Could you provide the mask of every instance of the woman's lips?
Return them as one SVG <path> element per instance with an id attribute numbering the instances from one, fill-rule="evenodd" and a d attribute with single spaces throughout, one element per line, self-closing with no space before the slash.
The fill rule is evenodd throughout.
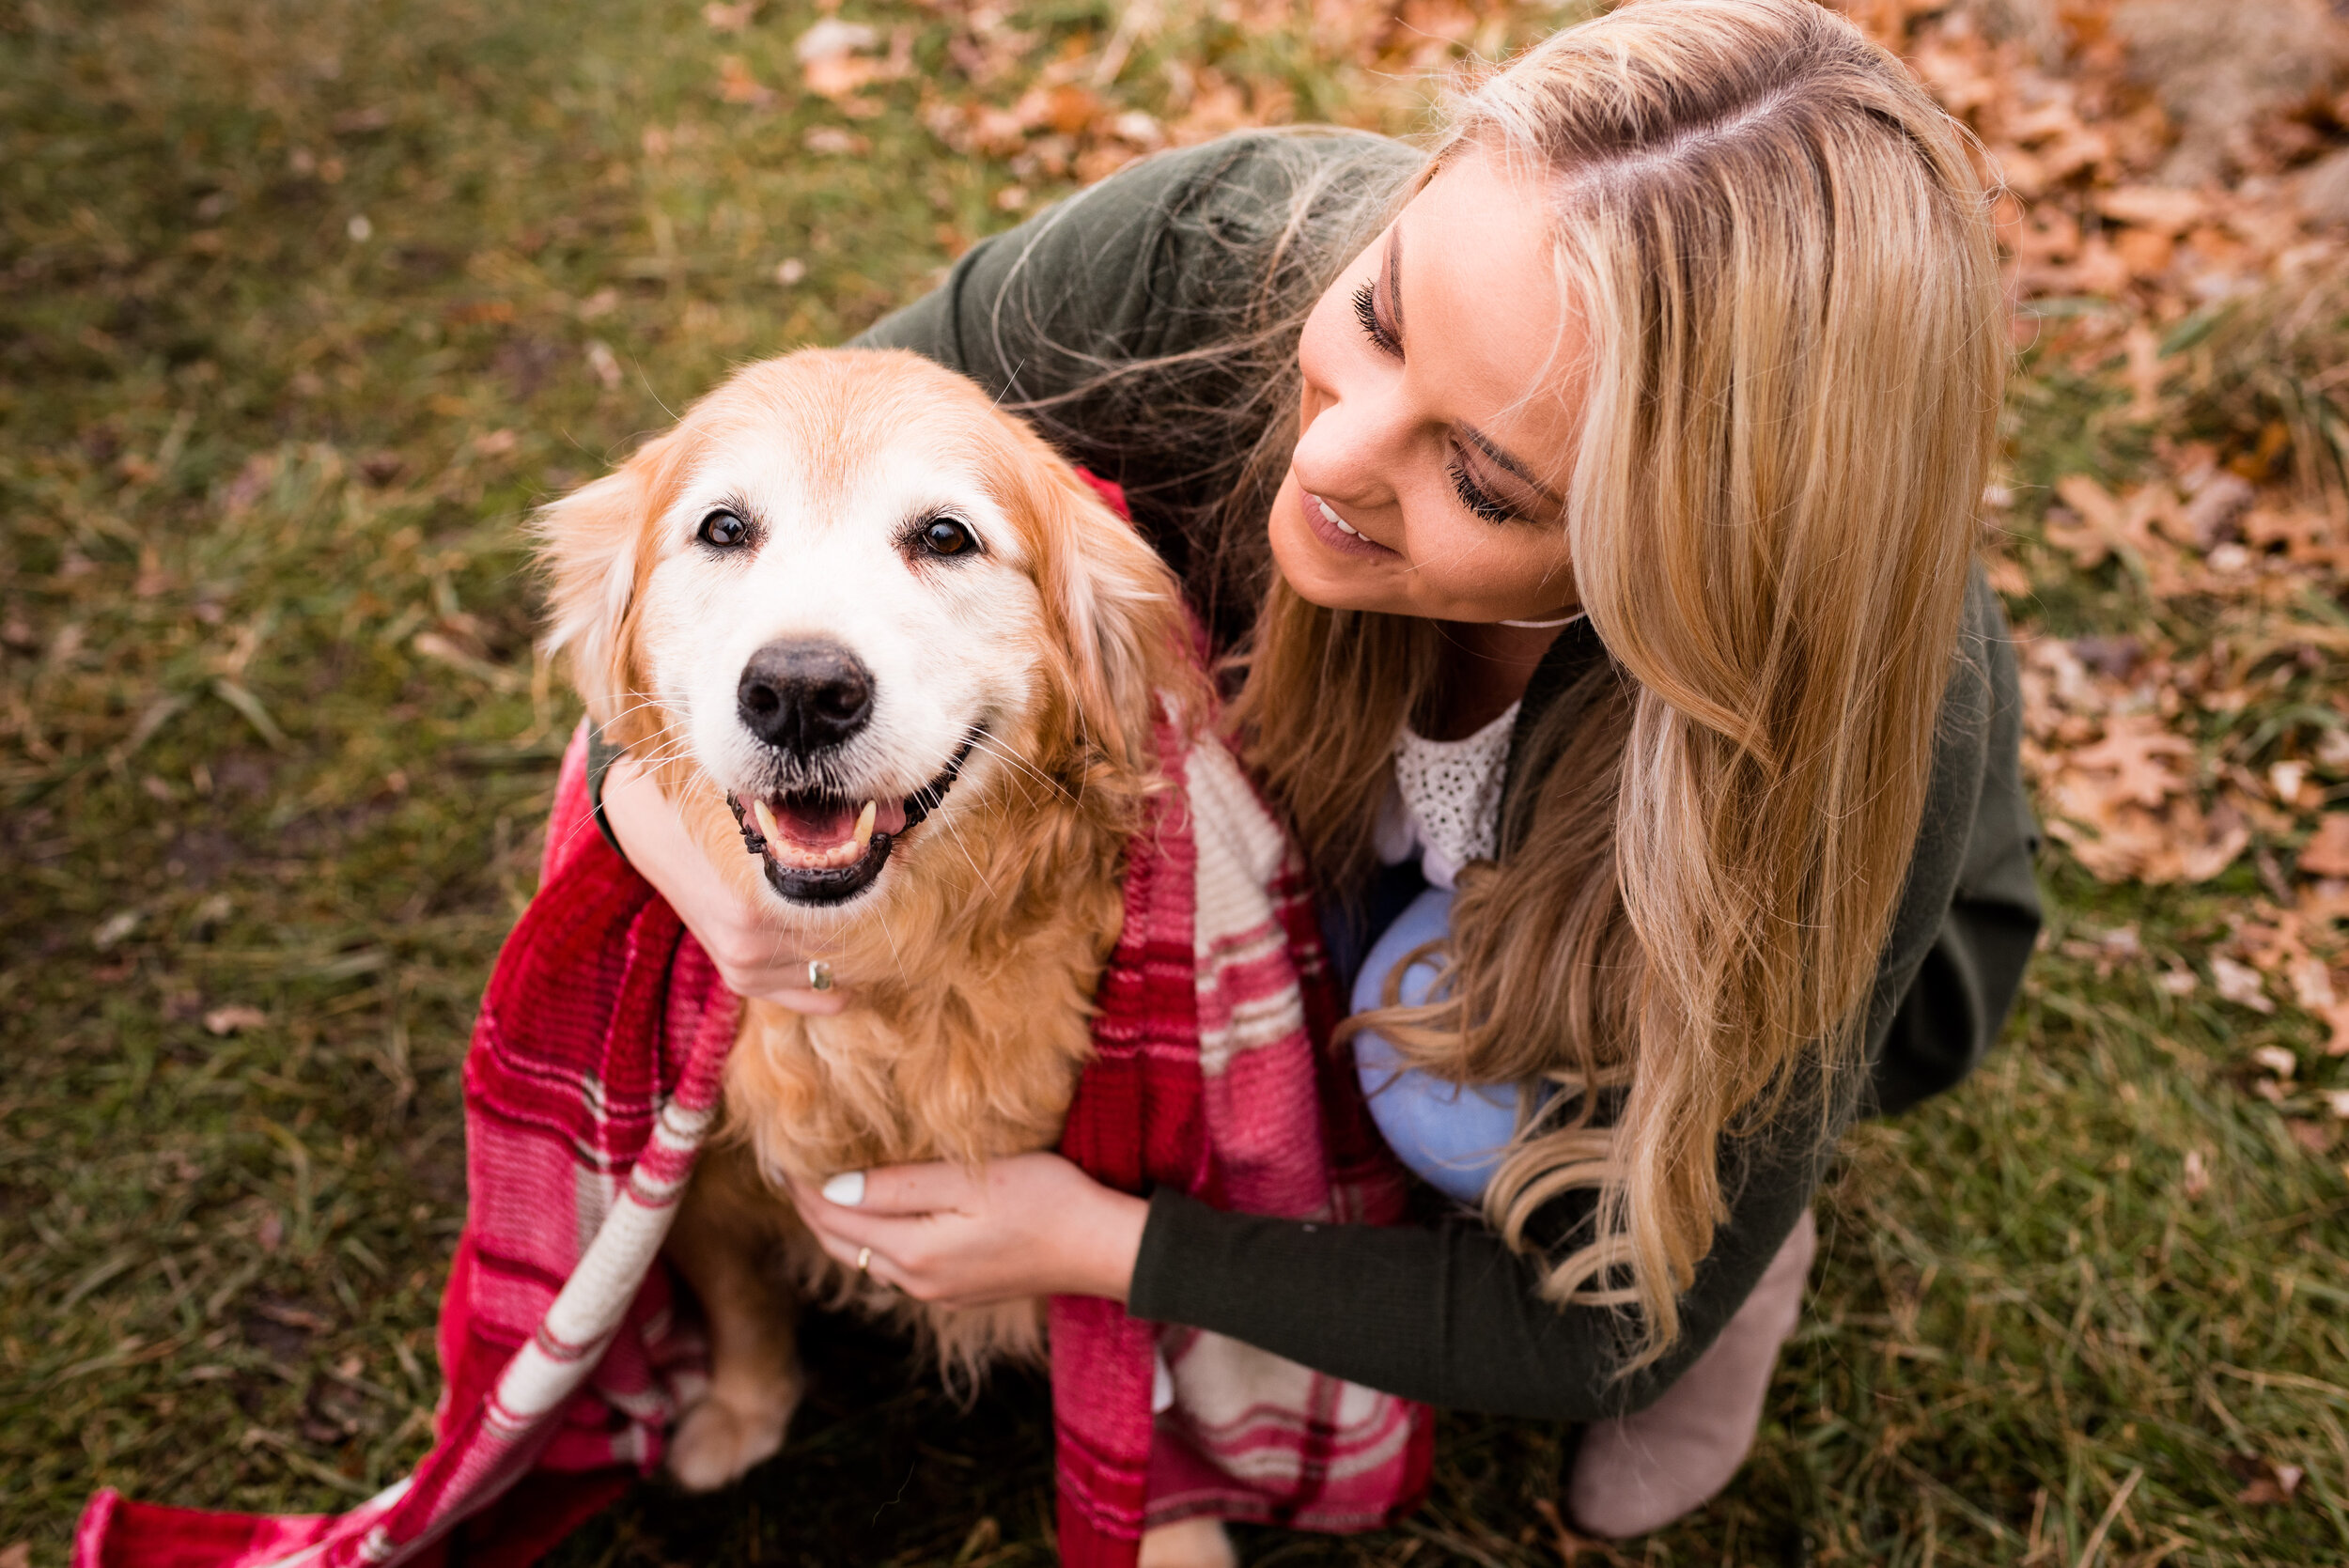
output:
<path id="1" fill-rule="evenodd" d="M 1369 538 L 1346 522 L 1322 498 L 1299 486 L 1299 508 L 1309 528 L 1326 546 L 1339 552 L 1364 558 L 1394 557 L 1399 553 Z"/>

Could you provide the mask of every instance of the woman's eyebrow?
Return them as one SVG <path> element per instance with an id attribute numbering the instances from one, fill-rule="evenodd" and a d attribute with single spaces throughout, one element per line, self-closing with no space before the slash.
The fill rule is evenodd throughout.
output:
<path id="1" fill-rule="evenodd" d="M 1480 430 L 1464 424 L 1457 427 L 1462 438 L 1496 465 L 1532 489 L 1544 500 L 1553 505 L 1563 505 L 1563 497 L 1537 478 L 1529 467 L 1500 447 Z"/>

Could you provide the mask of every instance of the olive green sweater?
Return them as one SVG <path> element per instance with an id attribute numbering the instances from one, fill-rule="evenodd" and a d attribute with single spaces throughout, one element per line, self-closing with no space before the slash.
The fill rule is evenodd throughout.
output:
<path id="1" fill-rule="evenodd" d="M 1071 458 L 1125 485 L 1138 524 L 1184 576 L 1199 611 L 1225 644 L 1245 628 L 1263 583 L 1264 557 L 1254 539 L 1222 537 L 1215 507 L 1252 431 L 1271 417 L 1242 367 L 1180 360 L 1138 381 L 1102 380 L 1104 369 L 1228 342 L 1258 291 L 1307 288 L 1335 247 L 1357 243 L 1418 163 L 1408 147 L 1372 136 L 1247 133 L 1147 161 L 966 254 L 937 289 L 862 335 L 859 344 L 908 348 L 968 375 L 1034 418 Z M 1622 1322 L 1607 1310 L 1552 1306 L 1537 1294 L 1538 1267 L 1469 1218 L 1432 1213 L 1428 1224 L 1393 1229 L 1309 1224 L 1219 1212 L 1167 1191 L 1154 1196 L 1129 1298 L 1136 1315 L 1221 1332 L 1354 1381 L 1445 1405 L 1579 1421 L 1648 1403 L 1707 1346 L 1744 1299 L 1810 1201 L 1833 1149 L 1815 1116 L 1724 1149 L 1731 1210 L 1682 1305 L 1683 1336 L 1671 1355 L 1628 1377 L 1616 1377 Z M 1895 1110 L 1963 1078 L 2000 1032 L 2040 924 L 2031 863 L 2037 837 L 2018 777 L 2019 707 L 2013 654 L 1998 603 L 1978 576 L 1940 727 L 1927 810 L 1867 1018 L 1871 1083 L 1840 1096 L 1836 1128 L 1862 1110 Z M 1502 809 L 1545 760 L 1524 755 L 1530 725 L 1604 651 L 1585 621 L 1563 634 L 1526 691 Z M 1590 1218 L 1588 1193 L 1553 1203 L 1544 1228 L 1563 1241 Z"/>

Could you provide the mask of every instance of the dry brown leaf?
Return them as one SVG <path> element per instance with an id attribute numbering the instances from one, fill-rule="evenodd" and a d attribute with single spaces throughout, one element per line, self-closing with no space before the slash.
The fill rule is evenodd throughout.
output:
<path id="1" fill-rule="evenodd" d="M 2253 1506 L 2274 1506 L 2291 1502 L 2306 1474 L 2300 1467 L 2279 1463 L 2258 1455 L 2238 1454 L 2229 1457 L 2228 1467 L 2238 1478 L 2248 1483 L 2236 1498 L 2237 1503 Z"/>
<path id="2" fill-rule="evenodd" d="M 2339 1137 L 2338 1129 L 2329 1124 L 2290 1118 L 2286 1123 L 2287 1132 L 2295 1143 L 2310 1154 L 2321 1157 L 2328 1154 Z"/>
<path id="3" fill-rule="evenodd" d="M 2154 591 L 2166 597 L 2182 589 L 2171 555 L 2155 536 L 2155 529 L 2174 538 L 2188 533 L 2184 511 L 2173 489 L 2160 482 L 2135 487 L 2115 497 L 2092 476 L 2075 474 L 2059 481 L 2055 490 L 2071 515 L 2061 517 L 2051 507 L 2046 530 L 2050 542 L 2071 552 L 2076 566 L 2089 570 L 2117 551 L 2130 556 L 2158 578 Z M 2145 410 L 2132 416 L 2151 419 L 2163 374 L 2155 339 L 2149 330 L 2133 329 L 2123 335 L 2123 347 L 2132 363 L 2131 378 Z"/>
<path id="4" fill-rule="evenodd" d="M 759 107 L 771 106 L 780 96 L 772 89 L 756 81 L 747 63 L 741 56 L 729 54 L 721 57 L 719 64 L 720 77 L 718 90 L 721 98 L 724 102 Z"/>
<path id="5" fill-rule="evenodd" d="M 861 156 L 869 151 L 871 145 L 868 138 L 836 126 L 817 126 L 806 132 L 801 140 L 802 147 L 810 153 L 821 156 Z"/>
<path id="6" fill-rule="evenodd" d="M 2098 193 L 2094 202 L 2097 210 L 2108 218 L 2169 237 L 2179 236 L 2201 221 L 2208 210 L 2208 201 L 2197 192 L 2186 189 L 2143 185 L 2123 185 Z"/>
<path id="7" fill-rule="evenodd" d="M 2190 488 L 2190 497 L 2181 514 L 2186 532 L 2176 542 L 2206 552 L 2219 541 L 2257 496 L 2251 484 L 2228 471 L 2216 470 L 2200 476 L 2200 483 Z"/>
<path id="8" fill-rule="evenodd" d="M 2349 1056 L 2349 1001 L 2343 1001 L 2320 1011 L 2319 1016 L 2331 1032 L 2324 1051 L 2329 1057 Z"/>
<path id="9" fill-rule="evenodd" d="M 818 21 L 803 32 L 794 42 L 793 55 L 803 67 L 824 61 L 843 58 L 858 54 L 878 51 L 881 45 L 879 31 L 868 24 L 845 21 L 833 15 Z"/>
<path id="10" fill-rule="evenodd" d="M 2321 818 L 2316 831 L 2298 856 L 2298 868 L 2305 874 L 2325 877 L 2349 877 L 2349 812 L 2328 813 Z"/>
<path id="11" fill-rule="evenodd" d="M 2323 802 L 2323 792 L 2310 776 L 2310 764 L 2297 759 L 2284 759 L 2272 764 L 2266 776 L 2269 786 L 2279 803 L 2291 810 L 2312 811 Z"/>
<path id="12" fill-rule="evenodd" d="M 2295 1002 L 2305 1011 L 2317 1014 L 2335 1005 L 2338 999 L 2327 966 L 2322 959 L 2310 955 L 2296 960 L 2287 968 L 2287 976 L 2293 987 Z"/>
<path id="13" fill-rule="evenodd" d="M 870 57 L 883 45 L 879 32 L 870 25 L 826 16 L 803 32 L 794 44 L 794 56 L 801 66 L 803 86 L 853 117 L 866 117 L 882 112 L 881 101 L 859 96 L 867 86 L 904 79 L 912 73 L 913 29 L 901 25 L 891 34 L 886 59 Z"/>
<path id="14" fill-rule="evenodd" d="M 2223 955 L 2213 956 L 2212 965 L 2215 986 L 2222 999 L 2263 1014 L 2274 1013 L 2276 1003 L 2265 994 L 2263 979 L 2257 970 Z"/>
<path id="15" fill-rule="evenodd" d="M 281 464 L 281 454 L 273 451 L 254 454 L 242 466 L 221 494 L 227 515 L 236 518 L 250 509 L 275 480 Z"/>
<path id="16" fill-rule="evenodd" d="M 2111 882 L 2138 881 L 2152 884 L 2205 882 L 2226 871 L 2250 845 L 2250 830 L 2238 814 L 2222 806 L 2207 815 L 2191 800 L 2174 800 L 2157 813 L 2128 803 L 2104 813 L 2101 820 L 2082 821 L 2049 813 L 2046 831 L 2066 845 L 2077 861 L 2100 880 Z"/>
<path id="17" fill-rule="evenodd" d="M 242 1031 L 263 1027 L 268 1023 L 267 1015 L 259 1009 L 246 1004 L 230 1004 L 210 1010 L 204 1015 L 203 1023 L 207 1032 L 214 1036 L 226 1037 Z"/>
<path id="18" fill-rule="evenodd" d="M 2169 732 L 2155 715 L 2139 714 L 2117 717 L 2109 722 L 2105 738 L 2071 753 L 2065 766 L 2083 774 L 2111 774 L 2109 782 L 2099 786 L 2108 799 L 2155 808 L 2186 786 L 2174 760 L 2194 756 L 2194 747 L 2183 737 Z"/>
<path id="19" fill-rule="evenodd" d="M 2133 395 L 2128 417 L 2145 423 L 2153 422 L 2160 412 L 2158 400 L 2164 374 L 2157 335 L 2143 322 L 2133 324 L 2123 336 L 2127 358 L 2127 379 Z M 2171 252 L 2167 239 L 2152 237 L 2159 246 L 2158 253 L 2141 261 L 2128 257 L 2133 274 L 2142 277 L 2157 275 L 2168 270 Z"/>

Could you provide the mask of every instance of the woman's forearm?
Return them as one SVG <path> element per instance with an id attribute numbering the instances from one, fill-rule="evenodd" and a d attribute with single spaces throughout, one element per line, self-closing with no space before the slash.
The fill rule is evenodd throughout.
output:
<path id="1" fill-rule="evenodd" d="M 1626 1376 L 1617 1376 L 1621 1319 L 1611 1309 L 1553 1306 L 1538 1295 L 1539 1266 L 1470 1221 L 1436 1228 L 1334 1225 L 1232 1214 L 1163 1190 L 1153 1198 L 1128 1304 L 1134 1315 L 1220 1332 L 1348 1381 L 1445 1407 L 1580 1422 L 1626 1414 L 1657 1398 L 1707 1346 L 1749 1295 L 1810 1200 L 1811 1183 L 1794 1181 L 1749 1189 L 1682 1302 L 1683 1335 L 1664 1358 Z"/>

